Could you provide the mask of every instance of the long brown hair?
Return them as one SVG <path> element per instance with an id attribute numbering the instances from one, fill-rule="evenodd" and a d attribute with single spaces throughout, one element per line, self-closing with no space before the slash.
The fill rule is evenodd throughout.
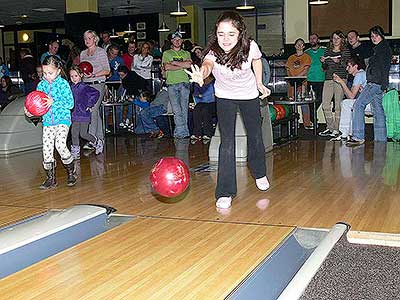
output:
<path id="1" fill-rule="evenodd" d="M 249 53 L 250 47 L 250 38 L 248 34 L 246 25 L 242 16 L 236 12 L 232 11 L 228 11 L 222 13 L 218 18 L 212 31 L 208 38 L 209 41 L 205 50 L 203 52 L 207 54 L 211 50 L 216 57 L 216 61 L 218 64 L 225 65 L 232 70 L 236 68 L 240 69 L 243 62 L 247 61 Z M 228 22 L 232 22 L 232 25 L 239 31 L 238 42 L 229 53 L 225 53 L 225 51 L 220 47 L 218 43 L 217 32 L 218 25 L 222 22 Z"/>
<path id="2" fill-rule="evenodd" d="M 346 38 L 343 32 L 339 30 L 337 30 L 333 32 L 330 37 L 330 42 L 329 47 L 332 51 L 334 48 L 333 41 L 333 37 L 335 34 L 341 38 L 340 52 L 341 51 L 343 51 L 346 47 Z"/>

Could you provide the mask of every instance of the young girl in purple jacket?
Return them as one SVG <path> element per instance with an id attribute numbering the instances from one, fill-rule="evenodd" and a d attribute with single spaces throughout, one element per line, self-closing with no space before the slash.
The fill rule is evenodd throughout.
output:
<path id="1" fill-rule="evenodd" d="M 75 105 L 71 117 L 72 122 L 71 131 L 72 140 L 71 153 L 74 159 L 80 159 L 80 142 L 79 137 L 90 142 L 95 148 L 96 154 L 101 153 L 101 146 L 95 136 L 91 135 L 88 131 L 89 124 L 91 120 L 91 109 L 96 103 L 100 95 L 99 91 L 82 82 L 84 74 L 78 66 L 74 65 L 70 68 L 71 89 L 73 94 Z"/>

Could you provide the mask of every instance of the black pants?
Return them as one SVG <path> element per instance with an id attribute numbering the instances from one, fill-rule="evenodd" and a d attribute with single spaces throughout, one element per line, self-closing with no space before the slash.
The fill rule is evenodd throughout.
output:
<path id="1" fill-rule="evenodd" d="M 212 120 L 213 112 L 215 105 L 215 103 L 203 103 L 199 102 L 201 103 L 197 103 L 194 109 L 193 114 L 193 124 L 194 122 L 193 135 L 194 135 L 198 137 L 205 135 L 209 137 L 213 136 L 213 125 Z"/>
<path id="2" fill-rule="evenodd" d="M 310 104 L 310 113 L 311 121 L 315 120 L 314 119 L 314 113 L 316 113 L 321 105 L 322 101 L 322 94 L 324 82 L 308 82 L 308 87 L 312 86 L 316 96 L 316 101 L 315 105 L 316 111 L 314 112 L 314 109 L 313 104 Z"/>
<path id="3" fill-rule="evenodd" d="M 251 173 L 254 178 L 260 178 L 266 176 L 266 168 L 265 151 L 262 139 L 261 124 L 260 102 L 258 98 L 251 100 L 232 100 L 217 98 L 217 110 L 218 122 L 221 138 L 221 143 L 219 149 L 218 172 L 217 186 L 215 194 L 216 198 L 222 197 L 235 196 L 237 192 L 236 169 L 235 140 L 236 114 L 239 108 L 247 134 L 248 165 Z"/>

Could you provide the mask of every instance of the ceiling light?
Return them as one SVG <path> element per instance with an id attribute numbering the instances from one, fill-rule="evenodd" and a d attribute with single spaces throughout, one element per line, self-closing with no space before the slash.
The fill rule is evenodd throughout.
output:
<path id="1" fill-rule="evenodd" d="M 328 1 L 326 0 L 312 0 L 308 3 L 311 5 L 323 5 L 328 4 Z"/>
<path id="2" fill-rule="evenodd" d="M 130 23 L 128 23 L 128 29 L 123 32 L 128 33 L 132 33 L 136 32 L 134 29 L 133 30 Z"/>
<path id="3" fill-rule="evenodd" d="M 162 2 L 162 21 L 161 25 L 158 29 L 159 32 L 169 32 L 170 30 L 166 24 L 164 20 L 164 0 L 160 1 Z"/>
<path id="4" fill-rule="evenodd" d="M 128 9 L 126 10 L 134 9 L 138 9 L 138 7 L 134 5 L 131 5 L 129 0 L 127 1 L 127 5 L 121 5 L 116 8 L 118 9 L 122 9 L 120 10 Z"/>
<path id="5" fill-rule="evenodd" d="M 169 28 L 163 20 L 161 25 L 158 29 L 159 32 L 169 32 L 170 30 Z"/>
<path id="6" fill-rule="evenodd" d="M 55 10 L 57 9 L 51 8 L 34 8 L 36 9 L 32 9 L 32 11 L 43 12 L 57 11 Z"/>
<path id="7" fill-rule="evenodd" d="M 119 36 L 119 35 L 115 33 L 114 29 L 113 28 L 110 36 L 110 38 L 118 38 Z"/>
<path id="8" fill-rule="evenodd" d="M 176 11 L 174 11 L 170 12 L 170 15 L 175 16 L 187 16 L 187 12 L 181 4 L 179 0 L 177 2 L 177 7 Z"/>
<path id="9" fill-rule="evenodd" d="M 239 10 L 250 10 L 255 9 L 255 6 L 247 3 L 247 0 L 244 0 L 241 5 L 236 6 L 236 9 Z"/>

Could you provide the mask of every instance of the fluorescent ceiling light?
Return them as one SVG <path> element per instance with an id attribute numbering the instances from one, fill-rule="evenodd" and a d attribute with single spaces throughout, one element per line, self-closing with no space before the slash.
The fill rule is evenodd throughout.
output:
<path id="1" fill-rule="evenodd" d="M 326 0 L 312 0 L 308 3 L 311 5 L 323 5 L 328 4 L 328 1 Z"/>
<path id="2" fill-rule="evenodd" d="M 36 9 L 32 9 L 32 11 L 43 12 L 57 11 L 55 10 L 57 9 L 51 8 L 34 8 Z"/>

